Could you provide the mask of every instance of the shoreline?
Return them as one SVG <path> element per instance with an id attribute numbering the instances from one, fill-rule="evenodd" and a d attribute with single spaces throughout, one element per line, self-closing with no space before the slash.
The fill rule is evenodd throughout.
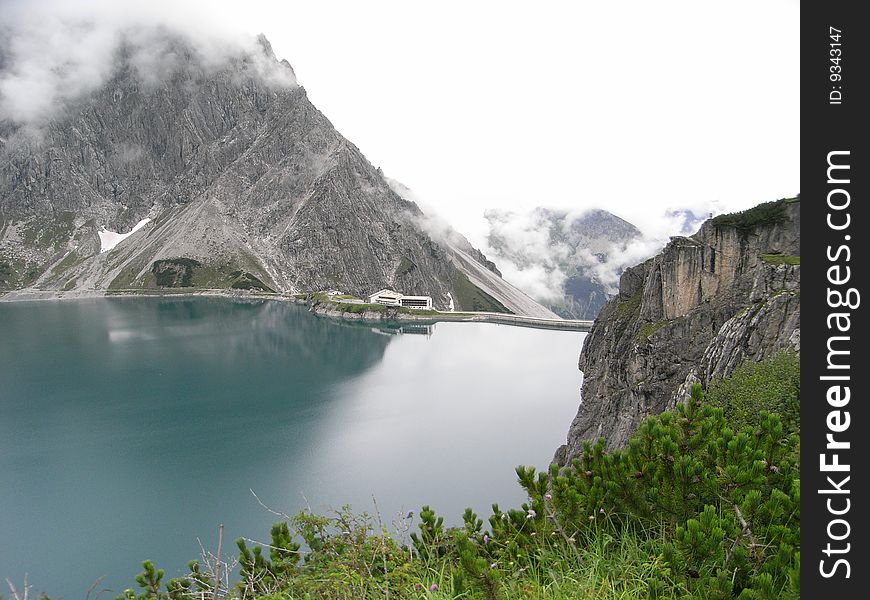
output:
<path id="1" fill-rule="evenodd" d="M 402 311 L 397 307 L 385 307 L 379 311 L 367 310 L 356 312 L 342 310 L 342 303 L 330 301 L 325 302 L 311 299 L 310 293 L 304 298 L 294 295 L 243 290 L 213 289 L 174 291 L 161 290 L 81 290 L 59 291 L 37 290 L 19 290 L 8 292 L 0 296 L 0 302 L 35 302 L 111 298 L 189 298 L 193 297 L 224 298 L 235 300 L 268 300 L 288 302 L 307 307 L 309 312 L 315 316 L 345 321 L 357 322 L 418 323 L 463 322 L 491 323 L 534 328 L 578 331 L 587 332 L 591 329 L 592 321 L 549 319 L 504 313 L 478 312 L 456 312 L 428 311 L 424 314 L 416 314 Z M 360 305 L 346 304 L 347 308 Z"/>
<path id="2" fill-rule="evenodd" d="M 296 298 L 287 295 L 258 292 L 252 293 L 246 290 L 217 289 L 208 289 L 186 290 L 177 292 L 162 290 L 80 290 L 60 291 L 38 290 L 17 290 L 6 293 L 0 297 L 0 303 L 7 302 L 30 302 L 53 301 L 104 298 L 140 298 L 144 297 L 161 298 L 186 297 L 219 297 L 233 299 L 265 299 L 298 302 Z"/>

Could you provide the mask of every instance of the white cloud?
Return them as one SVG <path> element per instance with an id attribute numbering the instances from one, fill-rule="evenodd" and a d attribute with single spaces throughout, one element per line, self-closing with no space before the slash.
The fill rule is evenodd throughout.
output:
<path id="1" fill-rule="evenodd" d="M 566 277 L 565 273 L 559 269 L 549 269 L 541 264 L 533 264 L 521 269 L 516 266 L 512 261 L 496 259 L 496 263 L 504 279 L 540 302 L 554 302 L 562 299 L 564 295 L 563 287 Z"/>
<path id="2" fill-rule="evenodd" d="M 485 253 L 496 262 L 505 279 L 541 301 L 557 301 L 565 296 L 564 283 L 579 267 L 604 287 L 607 294 L 617 293 L 620 275 L 626 268 L 640 263 L 659 252 L 673 235 L 694 233 L 709 213 L 703 213 L 701 219 L 687 219 L 684 214 L 669 211 L 646 222 L 645 232 L 633 239 L 622 241 L 593 236 L 576 247 L 551 235 L 551 229 L 555 226 L 567 241 L 573 223 L 585 214 L 586 210 L 564 211 L 565 219 L 555 222 L 542 209 L 524 212 L 502 211 L 488 211 L 489 236 L 483 248 Z"/>
<path id="3" fill-rule="evenodd" d="M 81 96 L 101 86 L 112 72 L 117 51 L 124 44 L 130 63 L 146 86 L 153 85 L 172 73 L 179 62 L 178 36 L 183 37 L 205 69 L 215 70 L 243 54 L 249 56 L 253 72 L 269 84 L 278 86 L 295 85 L 295 74 L 265 57 L 255 37 L 212 17 L 206 3 L 174 2 L 125 3 L 93 0 L 66 2 L 32 0 L 25 3 L 13 2 L 3 8 L 0 30 L 0 50 L 4 55 L 0 83 L 0 116 L 18 124 L 39 127 Z"/>

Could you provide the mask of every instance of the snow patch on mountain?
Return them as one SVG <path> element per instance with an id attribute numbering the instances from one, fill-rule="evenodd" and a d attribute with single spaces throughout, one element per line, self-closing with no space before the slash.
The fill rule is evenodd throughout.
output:
<path id="1" fill-rule="evenodd" d="M 100 253 L 105 253 L 112 249 L 125 239 L 146 225 L 151 219 L 146 217 L 140 221 L 127 233 L 119 233 L 110 231 L 104 228 L 101 229 L 98 233 L 101 245 Z"/>

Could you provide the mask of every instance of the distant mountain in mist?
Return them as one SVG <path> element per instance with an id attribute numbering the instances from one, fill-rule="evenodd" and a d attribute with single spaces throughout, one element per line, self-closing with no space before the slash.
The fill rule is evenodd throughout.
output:
<path id="1" fill-rule="evenodd" d="M 691 235 L 695 233 L 706 219 L 712 217 L 713 213 L 705 214 L 698 214 L 689 209 L 673 209 L 666 212 L 665 216 L 674 221 L 678 228 L 674 230 L 674 235 Z"/>
<path id="2" fill-rule="evenodd" d="M 579 214 L 539 207 L 529 213 L 519 214 L 510 211 L 490 210 L 484 214 L 490 228 L 487 241 L 493 257 L 498 263 L 507 277 L 560 316 L 578 319 L 593 319 L 604 304 L 616 291 L 616 285 L 623 268 L 621 253 L 631 244 L 641 239 L 641 232 L 632 224 L 604 210 L 595 209 Z"/>
<path id="3" fill-rule="evenodd" d="M 287 61 L 278 61 L 264 36 L 244 52 L 225 50 L 213 57 L 179 34 L 159 30 L 127 35 L 115 49 L 103 80 L 31 111 L 21 97 L 3 99 L 0 114 L 0 294 L 14 290 L 153 290 L 176 287 L 272 290 L 285 293 L 332 289 L 363 296 L 384 288 L 432 296 L 436 307 L 479 308 L 553 317 L 552 313 L 503 280 L 491 262 L 456 231 L 433 233 L 417 205 L 393 191 L 381 172 L 312 105 Z M 17 68 L 0 46 L 0 78 Z M 60 65 L 50 72 L 66 90 L 72 84 Z M 119 242 L 110 250 L 105 240 Z"/>

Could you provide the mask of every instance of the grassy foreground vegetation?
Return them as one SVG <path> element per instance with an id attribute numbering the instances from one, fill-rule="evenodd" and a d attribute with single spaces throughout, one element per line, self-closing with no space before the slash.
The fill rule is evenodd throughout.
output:
<path id="1" fill-rule="evenodd" d="M 800 540 L 799 475 L 799 363 L 796 354 L 782 353 L 762 362 L 743 365 L 730 377 L 712 383 L 706 396 L 697 384 L 685 405 L 645 420 L 624 450 L 605 452 L 603 440 L 585 446 L 583 456 L 561 470 L 554 465 L 547 473 L 521 466 L 515 472 L 529 499 L 521 507 L 503 510 L 496 504 L 486 522 L 467 508 L 460 527 L 449 527 L 427 506 L 416 516 L 408 514 L 388 528 L 379 517 L 344 509 L 327 516 L 305 511 L 274 525 L 265 545 L 237 539 L 238 576 L 231 582 L 232 561 L 211 556 L 191 563 L 188 577 L 163 581 L 163 573 L 147 560 L 136 580 L 139 590 L 127 589 L 119 600 L 163 600 L 235 598 L 268 600 L 421 598 L 483 600 L 516 599 L 786 599 L 799 597 Z"/>

